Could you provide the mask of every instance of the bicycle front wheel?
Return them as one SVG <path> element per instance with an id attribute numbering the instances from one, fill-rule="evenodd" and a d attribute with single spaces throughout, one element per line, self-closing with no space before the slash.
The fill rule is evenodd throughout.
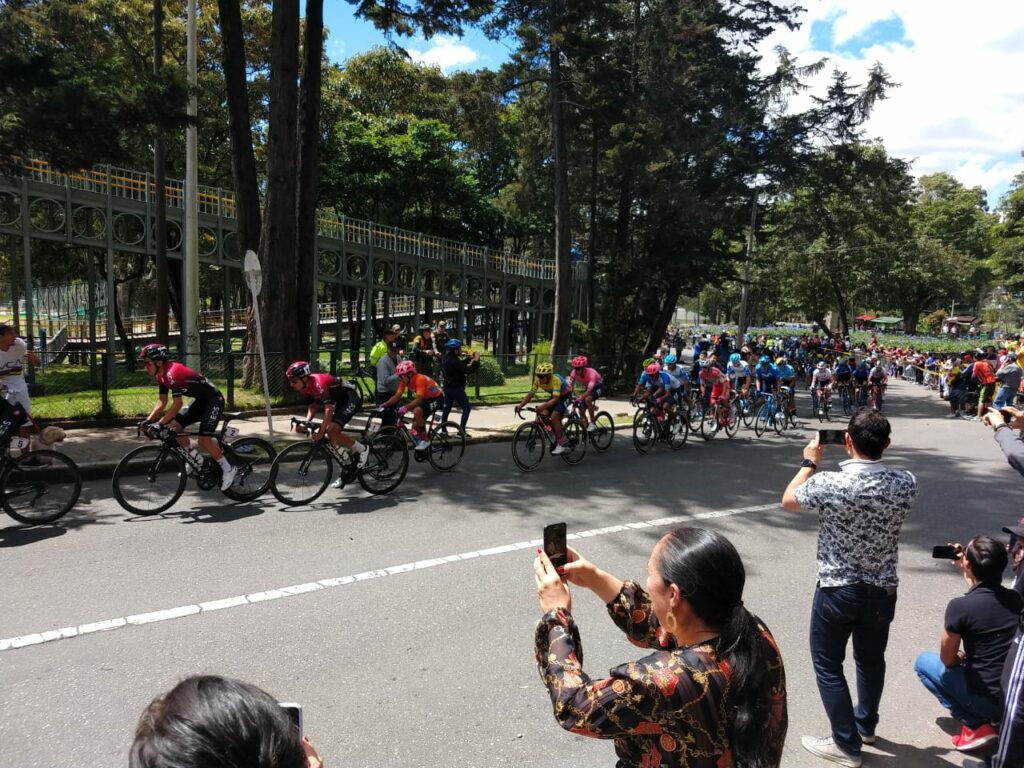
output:
<path id="1" fill-rule="evenodd" d="M 444 472 L 454 469 L 462 460 L 466 445 L 466 437 L 464 432 L 458 424 L 449 421 L 436 426 L 430 434 L 430 446 L 428 450 L 428 459 L 432 467 L 437 471 Z"/>
<path id="2" fill-rule="evenodd" d="M 756 436 L 760 438 L 768 428 L 771 417 L 771 409 L 769 405 L 765 403 L 759 410 L 754 423 L 754 429 Z"/>
<path id="3" fill-rule="evenodd" d="M 633 426 L 633 443 L 636 450 L 641 454 L 645 454 L 652 449 L 659 433 L 658 428 L 654 420 L 648 411 L 642 410 L 635 415 Z"/>
<path id="4" fill-rule="evenodd" d="M 512 456 L 517 467 L 524 472 L 530 472 L 537 468 L 544 456 L 546 437 L 542 428 L 535 423 L 528 423 L 520 426 L 514 434 L 512 445 Z"/>
<path id="5" fill-rule="evenodd" d="M 594 420 L 595 428 L 590 433 L 590 439 L 595 449 L 601 452 L 607 450 L 611 445 L 614 439 L 615 427 L 614 420 L 608 412 L 602 411 L 597 413 Z"/>
<path id="6" fill-rule="evenodd" d="M 686 443 L 689 432 L 689 427 L 687 418 L 682 414 L 677 412 L 672 420 L 667 426 L 669 433 L 668 439 L 671 450 L 680 450 Z"/>
<path id="7" fill-rule="evenodd" d="M 728 438 L 732 438 L 737 434 L 740 424 L 739 405 L 736 403 L 731 403 L 723 406 L 725 409 L 725 417 L 724 430 Z"/>
<path id="8" fill-rule="evenodd" d="M 133 514 L 145 516 L 159 514 L 172 506 L 183 493 L 187 480 L 184 462 L 179 454 L 166 445 L 148 445 L 137 448 L 125 455 L 114 470 L 112 485 L 114 496 L 124 509 Z"/>
<path id="9" fill-rule="evenodd" d="M 572 418 L 563 425 L 563 438 L 565 450 L 561 455 L 564 461 L 571 465 L 578 464 L 585 456 L 587 445 L 587 439 L 582 426 L 578 418 Z"/>
<path id="10" fill-rule="evenodd" d="M 773 416 L 773 426 L 776 433 L 781 435 L 785 429 L 787 424 L 787 417 L 785 409 L 786 405 L 783 403 L 775 409 Z"/>
<path id="11" fill-rule="evenodd" d="M 742 400 L 741 415 L 743 426 L 749 429 L 753 424 L 757 412 L 754 403 L 751 399 L 746 399 Z"/>
<path id="12" fill-rule="evenodd" d="M 260 438 L 246 437 L 235 441 L 224 447 L 229 460 L 236 467 L 236 478 L 232 487 L 222 493 L 234 501 L 251 501 L 264 494 L 270 485 L 273 464 L 276 458 L 276 451 L 270 443 Z"/>
<path id="13" fill-rule="evenodd" d="M 370 455 L 363 466 L 357 472 L 358 481 L 365 490 L 374 495 L 382 495 L 391 491 L 399 485 L 407 473 L 409 462 L 409 452 L 406 440 L 395 433 L 379 433 L 370 442 L 369 447 Z"/>
<path id="14" fill-rule="evenodd" d="M 333 459 L 323 447 L 311 442 L 304 441 L 290 445 L 278 454 L 273 462 L 270 473 L 269 489 L 280 502 L 290 506 L 297 506 L 312 503 L 326 490 L 333 474 Z"/>
<path id="15" fill-rule="evenodd" d="M 11 459 L 0 477 L 0 503 L 9 516 L 20 522 L 28 524 L 41 524 L 53 522 L 67 513 L 78 500 L 82 485 L 82 477 L 77 465 L 68 457 L 56 451 L 39 450 L 26 453 L 16 459 Z"/>

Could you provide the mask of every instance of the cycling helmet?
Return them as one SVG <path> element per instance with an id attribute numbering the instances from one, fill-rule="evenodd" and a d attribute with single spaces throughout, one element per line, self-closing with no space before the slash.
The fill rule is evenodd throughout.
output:
<path id="1" fill-rule="evenodd" d="M 825 362 L 820 360 L 817 364 L 817 368 L 820 370 L 824 370 L 827 366 Z"/>
<path id="2" fill-rule="evenodd" d="M 550 376 L 553 372 L 553 364 L 546 362 L 537 365 L 536 370 L 536 375 L 539 377 L 545 377 Z"/>
<path id="3" fill-rule="evenodd" d="M 402 376 L 415 373 L 416 369 L 415 364 L 408 359 L 397 364 L 395 371 L 396 375 Z"/>
<path id="4" fill-rule="evenodd" d="M 786 358 L 784 357 L 780 357 L 775 361 L 776 365 L 782 366 L 782 365 L 786 364 Z"/>
<path id="5" fill-rule="evenodd" d="M 287 379 L 293 380 L 305 377 L 311 374 L 310 364 L 305 361 L 295 361 L 287 369 L 285 373 Z"/>
<path id="6" fill-rule="evenodd" d="M 762 355 L 759 360 L 760 365 L 761 364 L 770 364 L 771 362 L 770 358 L 766 355 Z"/>
<path id="7" fill-rule="evenodd" d="M 168 348 L 164 345 L 156 343 L 152 343 L 144 346 L 140 351 L 139 360 L 162 361 L 166 361 L 170 356 Z"/>
<path id="8" fill-rule="evenodd" d="M 575 369 L 580 368 L 586 368 L 588 365 L 588 358 L 582 355 L 574 357 L 571 363 L 571 367 Z"/>
<path id="9" fill-rule="evenodd" d="M 729 358 L 729 362 L 734 364 L 741 362 L 741 355 L 738 353 L 732 353 Z"/>
<path id="10" fill-rule="evenodd" d="M 664 359 L 664 363 L 667 365 L 673 365 L 677 363 L 677 357 L 673 354 L 668 354 Z"/>
<path id="11" fill-rule="evenodd" d="M 654 376 L 658 374 L 661 370 L 660 366 L 655 362 L 653 362 L 646 367 L 646 373 L 650 376 Z"/>
<path id="12" fill-rule="evenodd" d="M 445 348 L 449 350 L 456 350 L 461 349 L 462 345 L 461 339 L 453 338 L 448 340 L 445 344 Z"/>
<path id="13" fill-rule="evenodd" d="M 647 357 L 649 358 L 645 358 L 642 362 L 642 368 L 646 369 L 646 367 L 656 360 L 652 357 Z"/>

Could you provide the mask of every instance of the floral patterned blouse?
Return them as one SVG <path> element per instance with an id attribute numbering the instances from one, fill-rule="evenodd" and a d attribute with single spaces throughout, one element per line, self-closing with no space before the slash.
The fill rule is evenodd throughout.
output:
<path id="1" fill-rule="evenodd" d="M 610 616 L 635 646 L 658 649 L 644 658 L 613 668 L 607 678 L 592 681 L 582 670 L 582 646 L 577 626 L 569 613 L 559 608 L 544 615 L 537 626 L 535 652 L 539 670 L 552 698 L 555 717 L 564 728 L 580 735 L 614 739 L 619 768 L 733 768 L 733 758 L 729 747 L 730 715 L 730 672 L 727 662 L 718 660 L 714 641 L 679 647 L 659 625 L 648 595 L 636 582 L 625 582 L 622 590 L 608 606 Z M 783 661 L 769 629 L 758 623 L 775 659 L 769 667 L 773 675 L 773 706 L 765 725 L 777 738 L 775 754 L 781 755 L 788 723 Z"/>

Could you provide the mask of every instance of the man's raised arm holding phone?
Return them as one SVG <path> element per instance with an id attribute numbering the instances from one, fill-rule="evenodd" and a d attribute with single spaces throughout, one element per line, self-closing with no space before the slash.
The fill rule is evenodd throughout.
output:
<path id="1" fill-rule="evenodd" d="M 1012 467 L 1024 476 L 1024 435 L 1018 431 L 1024 429 L 1024 412 L 1011 406 L 1006 406 L 999 410 L 989 409 L 982 418 L 983 422 L 994 430 L 994 437 Z"/>

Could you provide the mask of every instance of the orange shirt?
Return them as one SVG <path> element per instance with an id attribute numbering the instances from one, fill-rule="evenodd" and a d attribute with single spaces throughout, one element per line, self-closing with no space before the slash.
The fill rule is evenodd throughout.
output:
<path id="1" fill-rule="evenodd" d="M 994 384 L 996 380 L 990 364 L 982 359 L 975 362 L 973 369 L 973 377 L 982 385 L 987 385 Z"/>
<path id="2" fill-rule="evenodd" d="M 437 397 L 441 397 L 443 393 L 437 383 L 431 378 L 425 375 L 416 373 L 412 376 L 408 388 L 414 392 L 416 397 L 427 399 L 432 399 Z M 397 394 L 399 397 L 404 393 L 407 387 L 404 378 L 400 378 Z"/>

